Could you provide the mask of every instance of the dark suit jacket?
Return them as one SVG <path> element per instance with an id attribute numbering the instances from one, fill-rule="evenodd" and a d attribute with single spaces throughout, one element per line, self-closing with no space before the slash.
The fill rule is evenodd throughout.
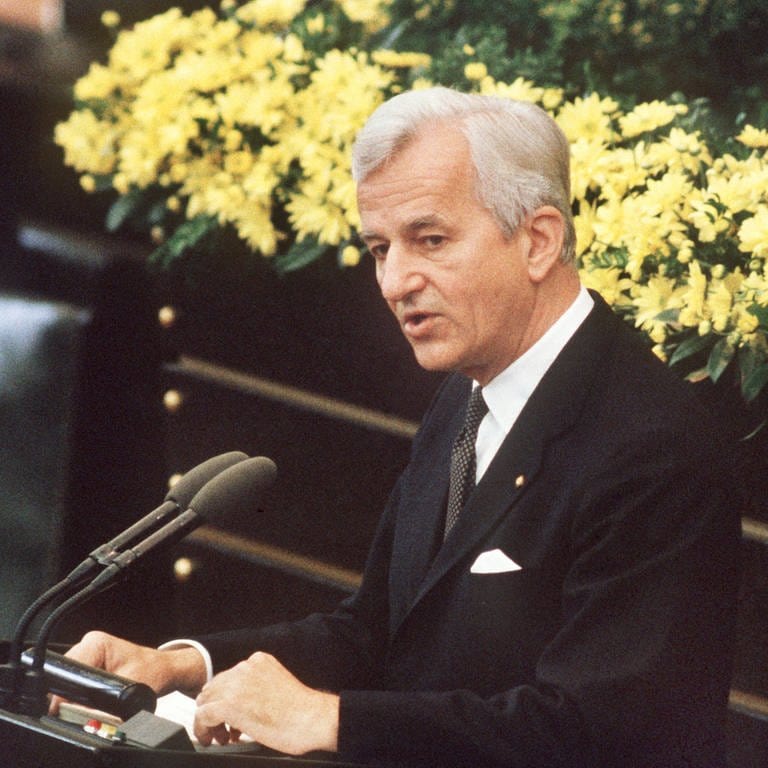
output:
<path id="1" fill-rule="evenodd" d="M 436 397 L 414 442 L 411 462 L 395 487 L 372 547 L 361 588 L 332 615 L 314 615 L 300 622 L 206 639 L 219 670 L 259 649 L 273 653 L 309 685 L 341 692 L 340 749 L 343 759 L 374 764 L 453 766 L 662 768 L 724 765 L 723 726 L 728 689 L 738 571 L 739 507 L 728 447 L 687 389 L 597 297 L 596 306 L 541 381 L 477 488 L 446 543 L 439 547 L 446 502 L 450 446 L 462 422 L 470 383 L 458 374 L 448 378 Z M 521 569 L 498 573 L 473 573 L 470 568 L 481 553 L 500 548 Z"/>

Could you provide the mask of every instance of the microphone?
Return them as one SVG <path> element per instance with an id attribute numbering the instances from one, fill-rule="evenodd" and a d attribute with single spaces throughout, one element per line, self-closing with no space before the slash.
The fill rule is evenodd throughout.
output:
<path id="1" fill-rule="evenodd" d="M 276 466 L 272 460 L 266 457 L 256 457 L 241 462 L 220 473 L 197 493 L 190 503 L 189 508 L 138 543 L 115 556 L 109 564 L 91 583 L 89 587 L 99 588 L 106 585 L 122 570 L 158 546 L 176 542 L 207 521 L 236 516 L 253 508 L 259 495 L 274 482 L 276 475 Z"/>
<path id="2" fill-rule="evenodd" d="M 212 479 L 228 468 L 247 459 L 247 455 L 242 452 L 234 451 L 216 456 L 198 465 L 183 475 L 173 486 L 164 499 L 164 503 L 124 531 L 90 553 L 89 560 L 108 565 L 120 550 L 161 523 L 166 518 L 188 508 L 195 495 Z"/>
<path id="3" fill-rule="evenodd" d="M 24 678 L 19 706 L 24 714 L 41 715 L 45 710 L 45 683 L 44 666 L 49 635 L 58 620 L 68 611 L 108 587 L 130 565 L 159 546 L 178 541 L 203 523 L 243 513 L 254 508 L 259 495 L 274 482 L 277 470 L 273 461 L 264 456 L 241 461 L 218 474 L 197 492 L 185 511 L 149 535 L 137 544 L 116 555 L 106 567 L 94 579 L 55 609 L 46 619 L 40 629 L 34 649 L 34 656 Z"/>
<path id="4" fill-rule="evenodd" d="M 244 452 L 234 451 L 213 457 L 195 467 L 183 475 L 168 492 L 163 504 L 106 543 L 96 549 L 64 578 L 39 597 L 22 616 L 15 633 L 19 640 L 18 648 L 13 650 L 19 651 L 29 625 L 41 608 L 67 589 L 84 580 L 99 565 L 106 565 L 117 555 L 118 551 L 142 535 L 158 525 L 169 516 L 187 508 L 192 499 L 202 487 L 222 471 L 248 458 Z"/>
<path id="5" fill-rule="evenodd" d="M 125 721 L 143 710 L 155 712 L 157 696 L 151 687 L 82 663 L 48 650 L 45 657 L 44 668 L 46 687 L 49 691 L 68 700 L 87 705 L 91 708 L 117 715 Z M 28 652 L 23 652 L 22 661 L 25 665 L 32 666 L 35 658 Z"/>
<path id="6" fill-rule="evenodd" d="M 248 458 L 245 453 L 234 451 L 211 458 L 184 474 L 169 491 L 162 505 L 109 541 L 96 549 L 63 579 L 54 585 L 34 601 L 18 622 L 9 650 L 8 662 L 0 668 L 0 706 L 11 706 L 19 683 L 21 663 L 21 649 L 30 624 L 42 609 L 57 598 L 71 591 L 101 565 L 109 564 L 118 551 L 148 531 L 156 527 L 170 515 L 187 508 L 194 497 L 215 475 Z"/>

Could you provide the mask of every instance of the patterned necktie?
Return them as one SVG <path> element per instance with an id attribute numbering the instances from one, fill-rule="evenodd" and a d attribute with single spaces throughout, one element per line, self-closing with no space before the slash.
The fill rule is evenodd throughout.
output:
<path id="1" fill-rule="evenodd" d="M 453 446 L 451 456 L 448 503 L 444 536 L 446 537 L 456 521 L 465 504 L 468 497 L 476 482 L 476 459 L 475 444 L 480 423 L 488 411 L 488 407 L 484 400 L 481 387 L 475 387 L 469 399 L 464 425 Z"/>

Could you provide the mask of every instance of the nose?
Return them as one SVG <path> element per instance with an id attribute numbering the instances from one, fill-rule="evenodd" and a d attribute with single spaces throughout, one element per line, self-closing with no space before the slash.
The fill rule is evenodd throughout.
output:
<path id="1" fill-rule="evenodd" d="M 415 261 L 403 250 L 390 245 L 386 257 L 377 262 L 376 270 L 378 283 L 383 297 L 388 303 L 392 304 L 403 301 L 409 296 L 419 291 L 424 287 L 426 280 Z"/>

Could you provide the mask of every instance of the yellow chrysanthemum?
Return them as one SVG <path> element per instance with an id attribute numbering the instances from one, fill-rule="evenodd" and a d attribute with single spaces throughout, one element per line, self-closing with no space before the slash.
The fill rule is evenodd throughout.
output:
<path id="1" fill-rule="evenodd" d="M 730 219 L 726 214 L 727 212 L 717 200 L 707 195 L 703 196 L 698 195 L 689 201 L 690 207 L 688 219 L 698 230 L 698 238 L 700 242 L 705 243 L 714 242 L 720 234 L 728 230 L 731 225 Z"/>
<path id="2" fill-rule="evenodd" d="M 744 128 L 735 138 L 746 146 L 753 148 L 768 148 L 768 130 L 764 129 L 758 129 L 753 126 L 748 124 Z"/>
<path id="3" fill-rule="evenodd" d="M 653 131 L 670 123 L 677 116 L 685 113 L 688 108 L 684 105 L 673 105 L 656 100 L 651 102 L 639 104 L 631 112 L 619 117 L 619 124 L 623 138 L 632 138 L 644 133 Z"/>
<path id="4" fill-rule="evenodd" d="M 394 68 L 426 68 L 431 64 L 432 58 L 429 54 L 414 52 L 401 52 L 390 50 L 381 49 L 373 52 L 371 56 L 373 62 L 383 67 Z"/>
<path id="5" fill-rule="evenodd" d="M 306 0 L 252 0 L 238 8 L 235 15 L 239 20 L 254 24 L 259 27 L 265 28 L 271 25 L 282 27 L 290 23 L 293 19 L 303 8 Z"/>
<path id="6" fill-rule="evenodd" d="M 122 21 L 119 13 L 113 10 L 106 10 L 101 15 L 100 20 L 102 25 L 108 29 L 112 29 L 118 27 Z"/>
<path id="7" fill-rule="evenodd" d="M 390 0 L 339 0 L 339 4 L 349 18 L 353 21 L 364 23 L 369 32 L 375 32 L 384 27 L 389 21 L 389 16 L 388 9 L 390 4 Z"/>
<path id="8" fill-rule="evenodd" d="M 464 68 L 464 76 L 471 81 L 481 81 L 487 76 L 488 72 L 486 65 L 482 62 L 468 62 Z"/>
<path id="9" fill-rule="evenodd" d="M 361 254 L 360 249 L 353 245 L 346 245 L 343 249 L 340 255 L 340 261 L 343 266 L 350 267 L 357 266 L 361 259 Z"/>
<path id="10" fill-rule="evenodd" d="M 742 334 L 747 335 L 751 334 L 759 328 L 759 318 L 754 314 L 747 311 L 739 311 L 737 314 L 737 318 L 735 324 L 736 329 Z"/>
<path id="11" fill-rule="evenodd" d="M 97 175 L 107 175 L 115 170 L 120 133 L 118 127 L 111 123 L 98 120 L 94 114 L 87 110 L 73 112 L 66 121 L 59 123 L 55 128 L 54 137 L 56 142 L 64 148 L 64 162 L 79 172 Z"/>
<path id="12" fill-rule="evenodd" d="M 161 71 L 169 64 L 171 51 L 183 47 L 191 35 L 193 25 L 190 19 L 183 17 L 180 9 L 172 8 L 165 12 L 136 24 L 129 30 L 121 30 L 109 54 L 109 67 L 125 76 L 127 83 L 142 83 L 151 73 Z"/>
<path id="13" fill-rule="evenodd" d="M 574 225 L 576 236 L 576 256 L 580 257 L 590 249 L 593 243 L 595 236 L 594 226 L 595 206 L 582 205 L 574 218 Z"/>
<path id="14" fill-rule="evenodd" d="M 753 254 L 758 257 L 768 257 L 768 205 L 760 205 L 754 215 L 744 221 L 741 225 L 738 231 L 738 247 L 740 251 Z"/>
<path id="15" fill-rule="evenodd" d="M 733 295 L 726 284 L 722 281 L 715 281 L 708 292 L 706 300 L 713 328 L 717 332 L 722 332 L 728 329 L 733 301 Z"/>
<path id="16" fill-rule="evenodd" d="M 699 263 L 694 261 L 690 264 L 689 269 L 687 284 L 681 293 L 681 310 L 679 316 L 680 323 L 685 326 L 697 327 L 702 320 L 709 320 L 709 313 L 706 308 L 707 279 L 703 272 Z"/>
<path id="17" fill-rule="evenodd" d="M 594 93 L 586 98 L 577 97 L 574 101 L 565 103 L 556 115 L 556 120 L 569 140 L 575 140 L 581 137 L 588 137 L 592 140 L 599 140 L 610 142 L 616 138 L 616 133 L 611 124 L 611 116 L 618 111 L 618 103 L 610 98 L 602 98 Z"/>
<path id="18" fill-rule="evenodd" d="M 558 105 L 562 98 L 562 91 L 555 89 L 545 89 L 537 86 L 521 77 L 510 83 L 506 83 L 494 80 L 491 76 L 482 77 L 479 83 L 479 92 L 483 94 L 523 101 L 542 103 L 546 100 L 552 102 L 552 108 Z"/>
<path id="19" fill-rule="evenodd" d="M 610 306 L 623 306 L 629 303 L 627 293 L 631 287 L 632 281 L 622 275 L 622 271 L 614 266 L 606 269 L 593 269 L 585 268 L 579 271 L 581 279 L 585 287 L 598 291 Z"/>
<path id="20" fill-rule="evenodd" d="M 247 246 L 268 257 L 303 239 L 335 248 L 339 264 L 356 265 L 361 255 L 349 242 L 360 222 L 355 187 L 350 176 L 350 149 L 360 127 L 384 98 L 405 88 L 423 89 L 435 84 L 420 72 L 431 65 L 429 53 L 355 49 L 315 52 L 325 33 L 333 33 L 334 15 L 322 13 L 302 0 L 223 0 L 219 12 L 207 7 L 187 15 L 175 8 L 119 32 L 106 64 L 94 64 L 75 86 L 78 108 L 56 128 L 55 138 L 88 192 L 103 187 L 106 177 L 120 195 L 152 188 L 166 194 L 166 210 L 192 218 L 203 214 L 233 228 Z M 610 303 L 649 337 L 662 360 L 673 351 L 681 332 L 725 335 L 736 344 L 767 350 L 764 306 L 768 307 L 768 170 L 768 130 L 747 126 L 734 138 L 753 151 L 715 155 L 700 133 L 672 124 L 688 107 L 659 101 L 641 104 L 623 115 L 616 101 L 596 94 L 564 102 L 562 89 L 542 88 L 521 78 L 508 83 L 494 80 L 472 46 L 465 45 L 466 75 L 474 92 L 538 103 L 553 114 L 571 144 L 571 182 L 580 273 L 585 286 L 599 290 Z M 335 9 L 369 31 L 387 20 L 388 0 L 339 0 Z M 617 28 L 625 25 L 623 10 L 615 4 L 602 12 L 613 15 Z M 165 221 L 154 227 L 160 242 L 173 234 Z M 287 221 L 290 232 L 277 231 L 274 221 Z M 430 14 L 432 5 L 423 3 L 415 13 Z M 733 265 L 742 253 L 743 269 Z"/>
<path id="21" fill-rule="evenodd" d="M 80 101 L 85 101 L 99 99 L 108 99 L 120 85 L 120 80 L 112 69 L 97 63 L 92 63 L 89 68 L 88 73 L 76 82 L 74 88 L 75 98 Z"/>

